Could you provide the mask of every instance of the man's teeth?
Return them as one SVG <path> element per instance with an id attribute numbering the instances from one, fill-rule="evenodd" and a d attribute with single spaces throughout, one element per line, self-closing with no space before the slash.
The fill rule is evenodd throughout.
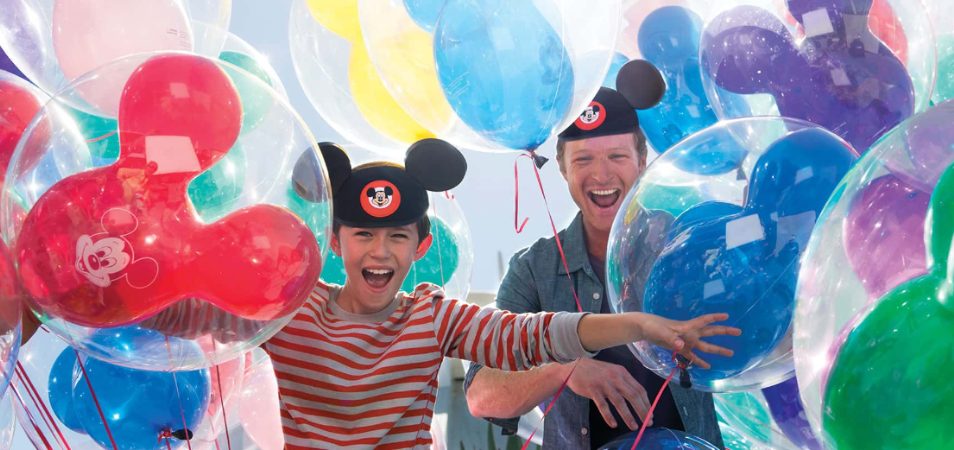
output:
<path id="1" fill-rule="evenodd" d="M 591 191 L 592 194 L 602 196 L 615 194 L 618 191 L 615 189 L 610 189 L 606 190 L 597 190 Z"/>

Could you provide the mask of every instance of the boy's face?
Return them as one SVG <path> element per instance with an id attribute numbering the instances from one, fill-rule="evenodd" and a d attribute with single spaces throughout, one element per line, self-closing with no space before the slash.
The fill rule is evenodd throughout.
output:
<path id="1" fill-rule="evenodd" d="M 429 239 L 420 244 L 416 224 L 411 224 L 399 227 L 369 228 L 350 227 L 342 225 L 331 241 L 331 249 L 342 258 L 347 278 L 345 284 L 348 290 L 365 309 L 377 310 L 390 304 L 406 277 L 413 262 L 424 256 L 429 246 Z"/>

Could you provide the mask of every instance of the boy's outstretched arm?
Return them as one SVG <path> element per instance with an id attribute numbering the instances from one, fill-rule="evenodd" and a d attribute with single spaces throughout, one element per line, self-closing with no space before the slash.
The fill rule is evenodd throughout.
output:
<path id="1" fill-rule="evenodd" d="M 729 315 L 722 313 L 703 315 L 687 321 L 677 321 L 646 313 L 633 312 L 620 314 L 588 314 L 581 319 L 578 325 L 578 331 L 581 343 L 587 351 L 597 351 L 602 349 L 644 340 L 678 352 L 700 367 L 709 369 L 710 365 L 696 354 L 695 350 L 729 357 L 733 354 L 732 350 L 702 341 L 701 338 L 719 335 L 739 336 L 742 332 L 738 328 L 711 324 L 727 320 Z"/>

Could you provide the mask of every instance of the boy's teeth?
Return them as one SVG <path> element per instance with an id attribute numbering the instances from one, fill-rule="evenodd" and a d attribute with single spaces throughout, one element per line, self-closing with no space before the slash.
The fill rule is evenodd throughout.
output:
<path id="1" fill-rule="evenodd" d="M 595 195 L 610 195 L 615 193 L 617 189 L 610 189 L 608 190 L 596 190 L 590 192 Z"/>
<path id="2" fill-rule="evenodd" d="M 391 270 L 385 269 L 367 269 L 371 274 L 380 275 L 386 275 L 392 272 Z"/>

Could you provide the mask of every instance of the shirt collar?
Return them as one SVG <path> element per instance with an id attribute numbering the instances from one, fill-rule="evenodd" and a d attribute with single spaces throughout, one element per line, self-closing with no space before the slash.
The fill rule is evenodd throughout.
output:
<path id="1" fill-rule="evenodd" d="M 561 233 L 561 242 L 566 258 L 569 274 L 585 268 L 589 265 L 586 247 L 583 224 L 582 213 L 578 212 L 571 224 Z M 568 273 L 562 263 L 558 265 L 558 274 L 563 275 Z"/>

